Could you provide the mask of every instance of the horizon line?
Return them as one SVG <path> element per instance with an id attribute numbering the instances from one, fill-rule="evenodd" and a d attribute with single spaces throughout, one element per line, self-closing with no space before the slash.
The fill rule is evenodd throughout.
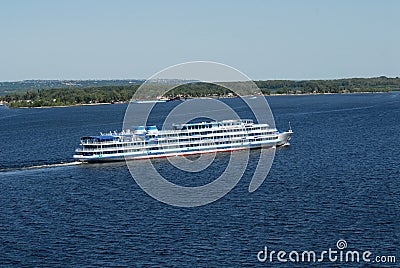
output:
<path id="1" fill-rule="evenodd" d="M 32 78 L 34 79 L 11 80 L 6 80 L 0 81 L 0 83 L 12 83 L 16 82 L 35 81 L 130 81 L 134 80 L 139 81 L 146 81 L 149 79 L 135 78 L 95 78 L 73 79 L 53 79 L 47 78 L 43 79 L 39 78 Z M 353 79 L 362 79 L 381 78 L 398 79 L 400 76 L 393 76 L 379 75 L 377 76 L 361 76 L 334 78 L 315 78 L 293 79 L 285 78 L 263 79 L 251 79 L 251 81 L 307 81 L 330 80 Z M 189 80 L 191 79 L 167 78 L 160 78 L 156 80 Z M 238 80 L 233 82 L 243 82 Z M 217 82 L 219 81 L 214 81 Z"/>

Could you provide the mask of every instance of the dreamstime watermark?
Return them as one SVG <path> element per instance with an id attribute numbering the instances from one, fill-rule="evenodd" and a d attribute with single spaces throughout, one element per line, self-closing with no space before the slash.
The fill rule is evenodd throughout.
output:
<path id="1" fill-rule="evenodd" d="M 396 256 L 392 255 L 374 255 L 371 251 L 347 250 L 348 246 L 346 240 L 341 239 L 336 242 L 336 248 L 328 248 L 328 250 L 318 251 L 311 250 L 299 251 L 293 250 L 289 252 L 282 250 L 278 251 L 274 250 L 270 250 L 266 245 L 263 250 L 262 250 L 257 253 L 257 257 L 258 261 L 263 263 L 266 262 L 272 263 L 273 262 L 291 262 L 295 263 L 300 262 L 307 263 L 314 262 L 312 263 L 321 262 L 337 262 L 348 263 L 352 262 L 381 263 L 391 264 L 396 263 Z"/>
<path id="2" fill-rule="evenodd" d="M 179 86 L 190 83 L 201 82 L 216 85 L 230 90 L 231 94 L 240 98 L 250 112 L 257 123 L 268 124 L 271 128 L 275 127 L 274 118 L 267 101 L 264 97 L 247 97 L 263 94 L 254 82 L 238 70 L 226 65 L 213 62 L 198 61 L 175 65 L 161 71 L 150 78 L 137 89 L 126 110 L 122 129 L 131 129 L 135 126 L 142 126 L 155 125 L 154 121 L 150 120 L 152 113 L 158 107 L 156 102 L 149 101 L 164 97 L 170 91 Z M 193 187 L 187 187 L 173 183 L 164 178 L 153 165 L 151 160 L 145 159 L 137 163 L 127 158 L 127 165 L 132 176 L 140 187 L 148 194 L 157 200 L 173 206 L 188 207 L 194 207 L 208 204 L 221 198 L 234 188 L 245 172 L 249 158 L 249 150 L 245 150 L 238 154 L 232 153 L 228 163 L 223 173 L 218 175 L 213 181 L 205 185 Z M 183 101 L 170 111 L 156 124 L 164 129 L 171 129 L 173 123 L 187 123 L 199 118 L 205 118 L 215 121 L 241 118 L 234 109 L 221 100 L 214 98 L 202 98 Z M 249 186 L 249 192 L 253 192 L 262 184 L 269 172 L 275 155 L 275 147 L 261 149 L 259 159 Z M 177 169 L 187 172 L 200 172 L 206 169 L 214 161 L 215 155 L 211 153 L 202 155 L 194 160 L 178 156 L 167 159 Z M 160 150 L 164 149 L 161 144 Z"/>

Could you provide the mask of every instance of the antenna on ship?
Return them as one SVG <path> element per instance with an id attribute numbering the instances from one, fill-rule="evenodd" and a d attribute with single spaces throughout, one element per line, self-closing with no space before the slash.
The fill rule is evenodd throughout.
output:
<path id="1" fill-rule="evenodd" d="M 291 124 L 289 120 L 289 131 L 292 131 Z"/>

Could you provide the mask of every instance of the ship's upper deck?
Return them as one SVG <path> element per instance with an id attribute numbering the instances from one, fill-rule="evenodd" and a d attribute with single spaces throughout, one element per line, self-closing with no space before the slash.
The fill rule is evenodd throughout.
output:
<path id="1" fill-rule="evenodd" d="M 243 120 L 237 119 L 235 120 L 227 120 L 217 121 L 207 122 L 193 123 L 177 124 L 173 124 L 173 129 L 176 130 L 191 130 L 204 129 L 216 127 L 223 127 L 236 126 L 251 125 L 253 124 L 253 120 L 247 119 Z"/>
<path id="2" fill-rule="evenodd" d="M 269 129 L 269 124 L 254 124 L 253 120 L 247 119 L 242 120 L 239 119 L 235 120 L 231 120 L 213 121 L 196 123 L 174 124 L 172 129 L 168 130 L 160 130 L 155 126 L 137 126 L 134 131 L 128 129 L 120 132 L 116 132 L 102 133 L 98 136 L 87 136 L 81 138 L 82 143 L 88 144 L 99 143 L 117 143 L 126 139 L 140 139 L 157 138 L 176 136 L 205 135 L 213 133 L 221 133 L 225 131 L 249 131 L 253 130 L 264 131 L 268 130 L 273 132 L 277 129 Z"/>

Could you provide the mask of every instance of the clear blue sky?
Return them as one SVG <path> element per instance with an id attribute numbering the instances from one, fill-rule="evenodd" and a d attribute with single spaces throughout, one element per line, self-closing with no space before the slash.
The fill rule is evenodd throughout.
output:
<path id="1" fill-rule="evenodd" d="M 350 77 L 391 76 L 400 76 L 400 1 L 339 1 L 179 1 L 91 1 L 87 0 L 51 1 L 0 1 L 0 81 L 7 81 L 27 79 L 103 79 L 146 78 L 168 66 L 186 61 L 207 60 L 228 64 L 240 70 L 253 79 L 317 79 Z"/>

